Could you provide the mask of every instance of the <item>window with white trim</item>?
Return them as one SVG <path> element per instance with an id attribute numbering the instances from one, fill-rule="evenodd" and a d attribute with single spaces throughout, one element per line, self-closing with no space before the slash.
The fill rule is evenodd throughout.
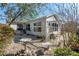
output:
<path id="1" fill-rule="evenodd" d="M 54 31 L 58 31 L 58 24 L 56 23 L 52 23 L 53 32 Z"/>
<path id="2" fill-rule="evenodd" d="M 53 22 L 52 24 L 52 22 L 50 23 L 49 24 L 50 31 L 58 31 L 58 24 Z"/>
<path id="3" fill-rule="evenodd" d="M 34 23 L 34 32 L 41 32 L 42 30 L 41 26 L 41 22 L 36 22 L 38 23 Z"/>

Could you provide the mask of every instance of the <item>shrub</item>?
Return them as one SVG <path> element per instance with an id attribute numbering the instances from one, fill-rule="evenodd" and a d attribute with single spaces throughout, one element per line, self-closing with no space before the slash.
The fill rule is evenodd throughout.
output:
<path id="1" fill-rule="evenodd" d="M 79 56 L 79 53 L 72 51 L 71 54 L 71 56 Z"/>
<path id="2" fill-rule="evenodd" d="M 77 36 L 75 32 L 70 34 L 72 35 L 71 36 L 69 42 L 68 41 L 68 46 L 72 46 L 77 43 L 79 43 L 78 37 Z"/>
<path id="3" fill-rule="evenodd" d="M 72 40 L 74 42 L 79 42 L 78 37 L 77 39 L 77 34 L 76 33 L 72 33 L 71 41 Z"/>
<path id="4" fill-rule="evenodd" d="M 69 48 L 58 48 L 54 51 L 54 55 L 57 56 L 79 56 L 79 53 L 76 52 L 71 50 L 71 48 L 67 47 Z"/>
<path id="5" fill-rule="evenodd" d="M 57 37 L 53 34 L 50 34 L 50 39 L 55 39 Z"/>
<path id="6" fill-rule="evenodd" d="M 2 51 L 6 46 L 6 45 L 10 43 L 11 41 L 11 39 L 14 35 L 14 30 L 7 25 L 0 25 L 0 55 L 2 55 L 1 51 L 4 52 Z"/>
<path id="7" fill-rule="evenodd" d="M 58 48 L 54 51 L 54 55 L 57 56 L 67 56 L 71 54 L 71 49 L 69 48 Z"/>
<path id="8" fill-rule="evenodd" d="M 79 43 L 74 43 L 71 47 L 73 51 L 78 52 L 79 54 Z"/>

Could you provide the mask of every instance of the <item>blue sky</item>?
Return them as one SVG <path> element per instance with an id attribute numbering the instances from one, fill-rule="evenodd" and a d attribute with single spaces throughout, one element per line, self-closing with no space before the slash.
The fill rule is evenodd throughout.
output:
<path id="1" fill-rule="evenodd" d="M 52 15 L 50 14 L 55 14 L 55 12 L 57 9 L 56 5 L 54 4 L 56 3 L 48 3 L 46 6 L 48 7 L 42 7 L 40 11 L 39 12 L 39 16 L 36 18 L 43 16 Z M 3 18 L 0 16 L 0 23 L 6 23 L 6 18 Z M 0 15 L 2 15 L 4 16 L 4 13 L 2 12 L 6 11 L 0 8 Z M 61 5 L 61 3 L 58 3 L 58 5 Z"/>
<path id="2" fill-rule="evenodd" d="M 44 16 L 48 16 L 49 15 L 56 14 L 54 13 L 57 9 L 54 3 L 50 3 L 45 6 L 47 7 L 42 7 L 40 11 L 39 12 L 39 17 Z"/>
<path id="3" fill-rule="evenodd" d="M 0 23 L 6 23 L 4 16 L 3 18 L 0 16 Z M 0 15 L 5 15 L 4 14 L 3 11 L 5 11 L 0 8 Z"/>
<path id="4" fill-rule="evenodd" d="M 43 8 L 41 8 L 41 10 L 39 11 L 39 17 L 41 17 L 41 16 L 49 15 L 52 14 L 53 12 L 51 12 L 51 11 L 44 7 Z M 3 18 L 0 16 L 0 23 L 6 23 L 6 20 L 5 20 L 6 18 Z M 52 4 L 47 4 L 47 7 L 49 7 L 49 9 L 52 9 L 52 10 L 56 8 L 54 7 L 54 3 L 53 6 L 52 6 Z M 4 10 L 0 8 L 0 15 L 4 15 L 4 13 L 3 14 Z M 53 7 L 53 8 L 52 7 Z"/>

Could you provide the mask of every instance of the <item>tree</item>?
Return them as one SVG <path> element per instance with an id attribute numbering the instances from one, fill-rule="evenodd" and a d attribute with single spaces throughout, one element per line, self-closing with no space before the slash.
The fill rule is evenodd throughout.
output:
<path id="1" fill-rule="evenodd" d="M 7 21 L 9 21 L 9 26 L 12 22 L 13 24 L 13 21 L 17 20 L 15 19 L 26 18 L 24 17 L 31 18 L 35 18 L 38 14 L 37 10 L 38 12 L 38 8 L 42 7 L 46 4 L 39 4 L 41 3 L 35 4 L 30 3 L 28 4 L 24 4 L 26 3 L 21 4 L 17 3 L 18 4 L 1 4 L 1 8 L 2 8 L 6 9 L 5 14 L 7 17 Z"/>
<path id="2" fill-rule="evenodd" d="M 58 10 L 55 12 L 63 17 L 61 18 L 65 20 L 65 24 L 62 25 L 62 27 L 63 31 L 61 32 L 65 33 L 63 35 L 65 36 L 63 36 L 65 40 L 64 42 L 66 43 L 67 38 L 66 37 L 66 33 L 68 33 L 68 36 L 70 40 L 72 37 L 72 34 L 75 33 L 76 33 L 77 27 L 77 23 L 79 18 L 78 15 L 79 15 L 78 10 L 79 6 L 78 8 L 78 4 L 73 3 L 71 4 L 59 4 L 61 5 L 57 4 L 56 5 L 58 9 Z M 71 35 L 69 35 L 70 33 Z M 70 42 L 70 41 L 69 40 L 69 42 Z"/>
<path id="3" fill-rule="evenodd" d="M 79 5 L 76 3 L 59 3 L 61 4 L 57 3 L 51 4 L 52 6 L 52 8 L 54 7 L 53 6 L 57 9 L 52 9 L 49 7 L 47 6 L 45 7 L 49 10 L 50 10 L 51 13 L 58 14 L 60 18 L 60 20 L 64 21 L 63 22 L 62 27 L 63 38 L 66 40 L 67 40 L 67 36 L 66 38 L 67 34 L 66 36 L 67 33 L 70 40 L 71 38 L 73 33 L 76 33 L 77 29 L 77 23 L 79 20 L 79 16 L 78 18 L 79 14 L 79 11 L 78 13 L 79 6 L 78 8 Z M 64 41 L 65 44 L 67 42 L 65 41 Z M 60 25 L 62 24 L 60 23 L 59 23 Z M 59 21 L 58 19 L 57 21 Z M 70 34 L 71 34 L 71 35 L 70 36 Z"/>

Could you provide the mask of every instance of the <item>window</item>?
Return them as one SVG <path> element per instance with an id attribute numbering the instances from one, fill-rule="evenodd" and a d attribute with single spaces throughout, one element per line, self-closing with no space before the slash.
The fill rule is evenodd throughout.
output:
<path id="1" fill-rule="evenodd" d="M 26 24 L 26 30 L 30 31 L 30 24 Z"/>
<path id="2" fill-rule="evenodd" d="M 58 27 L 58 24 L 54 23 L 51 25 L 54 27 Z"/>
<path id="3" fill-rule="evenodd" d="M 17 30 L 23 30 L 23 25 L 21 24 L 17 24 L 17 28 L 18 26 Z"/>
<path id="4" fill-rule="evenodd" d="M 34 26 L 41 26 L 41 22 L 36 22 L 38 23 L 34 23 Z"/>
<path id="5" fill-rule="evenodd" d="M 54 23 L 52 24 L 53 30 L 54 31 L 58 31 L 58 24 Z"/>
<path id="6" fill-rule="evenodd" d="M 53 31 L 58 31 L 58 27 L 53 27 Z"/>
<path id="7" fill-rule="evenodd" d="M 41 32 L 41 27 L 34 27 L 34 32 Z"/>
<path id="8" fill-rule="evenodd" d="M 50 25 L 50 30 L 53 31 L 58 31 L 58 24 L 56 23 L 48 23 L 50 24 L 49 27 Z"/>
<path id="9" fill-rule="evenodd" d="M 42 30 L 41 26 L 41 22 L 36 22 L 38 23 L 34 23 L 34 32 L 41 32 Z"/>

